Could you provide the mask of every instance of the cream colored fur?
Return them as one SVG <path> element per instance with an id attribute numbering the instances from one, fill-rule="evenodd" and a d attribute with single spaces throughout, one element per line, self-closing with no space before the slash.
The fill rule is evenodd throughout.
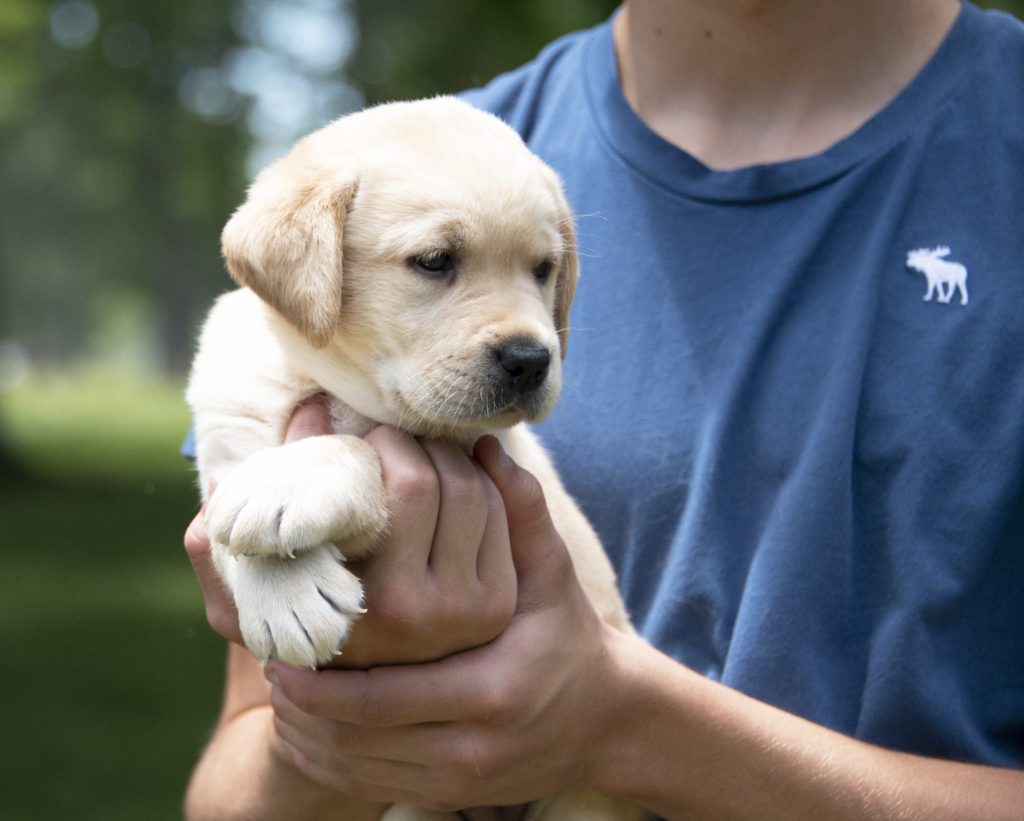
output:
<path id="1" fill-rule="evenodd" d="M 215 563 L 237 605 L 243 637 L 255 656 L 312 668 L 331 659 L 363 609 L 361 584 L 342 564 L 373 549 L 388 519 L 377 455 L 360 437 L 382 422 L 416 434 L 454 439 L 468 448 L 482 433 L 495 433 L 515 460 L 539 478 L 555 522 L 569 547 L 581 583 L 601 616 L 619 629 L 630 629 L 610 565 L 591 527 L 568 496 L 544 451 L 524 424 L 545 417 L 557 399 L 577 264 L 571 217 L 556 177 L 502 122 L 452 98 L 384 105 L 337 121 L 299 142 L 291 153 L 262 172 L 222 234 L 227 268 L 242 288 L 219 298 L 204 326 L 187 393 L 194 415 L 200 488 L 216 487 L 205 508 Z M 494 348 L 509 339 L 529 339 L 553 353 L 544 384 L 526 398 L 508 397 L 493 383 Z M 628 819 L 643 814 L 596 796 L 559 796 L 532 805 L 529 819 Z M 329 395 L 336 434 L 281 444 L 295 406 L 318 392 Z M 442 251 L 456 261 L 452 276 L 436 277 L 418 268 L 412 260 Z M 388 820 L 455 818 L 409 807 L 394 807 Z M 545 282 L 533 273 L 546 261 L 552 270 Z"/>

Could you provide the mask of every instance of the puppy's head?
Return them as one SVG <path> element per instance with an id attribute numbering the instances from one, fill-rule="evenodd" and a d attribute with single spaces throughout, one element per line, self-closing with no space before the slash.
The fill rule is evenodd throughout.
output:
<path id="1" fill-rule="evenodd" d="M 361 413 L 421 434 L 445 435 L 542 419 L 554 405 L 560 388 L 560 363 L 566 352 L 568 314 L 578 272 L 571 216 L 555 174 L 526 148 L 518 136 L 498 120 L 450 97 L 377 107 L 339 120 L 300 142 L 290 154 L 258 175 L 245 202 L 228 223 L 221 238 L 229 273 L 283 315 L 307 340 L 357 380 L 368 407 L 355 407 Z"/>

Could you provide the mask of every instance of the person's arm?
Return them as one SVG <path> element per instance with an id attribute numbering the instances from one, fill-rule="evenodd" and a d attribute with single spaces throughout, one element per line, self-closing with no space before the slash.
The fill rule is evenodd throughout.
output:
<path id="1" fill-rule="evenodd" d="M 586 788 L 631 801 L 668 818 L 745 819 L 1017 819 L 1024 804 L 1024 773 L 894 753 L 830 731 L 703 678 L 636 638 L 601 624 L 576 581 L 564 547 L 547 514 L 542 494 L 528 473 L 504 462 L 493 442 L 478 448 L 478 457 L 503 495 L 519 580 L 517 612 L 504 632 L 490 644 L 431 664 L 355 672 L 298 670 L 275 663 L 266 666 L 280 735 L 294 751 L 296 765 L 311 778 L 340 790 L 386 801 L 402 800 L 439 809 L 518 803 L 570 789 Z"/>
<path id="2" fill-rule="evenodd" d="M 360 570 L 370 611 L 355 626 L 340 660 L 354 666 L 427 661 L 488 642 L 506 626 L 514 609 L 516 584 L 501 498 L 483 471 L 454 446 L 435 442 L 420 443 L 391 429 L 379 428 L 366 438 L 381 452 L 390 507 L 407 513 L 392 525 L 386 542 Z M 235 609 L 214 568 L 202 512 L 189 526 L 184 543 L 204 596 L 208 621 L 229 643 L 226 684 L 220 720 L 193 773 L 185 801 L 186 817 L 194 821 L 236 819 L 377 819 L 388 804 L 365 799 L 306 777 L 294 764 L 294 751 L 279 738 L 261 665 L 242 646 Z M 313 403 L 297 410 L 289 426 L 287 441 L 330 432 L 330 418 L 324 406 Z"/>
<path id="3" fill-rule="evenodd" d="M 217 727 L 193 773 L 185 800 L 185 817 L 191 821 L 229 821 L 233 819 L 251 819 L 312 818 L 345 821 L 377 821 L 387 805 L 355 799 L 307 778 L 294 765 L 290 749 L 281 742 L 274 730 L 269 694 L 260 664 L 244 648 L 229 644 L 224 704 Z"/>
<path id="4" fill-rule="evenodd" d="M 898 753 L 850 738 L 770 706 L 696 674 L 633 638 L 613 637 L 620 646 L 610 651 L 619 669 L 620 730 L 614 744 L 595 768 L 595 782 L 607 791 L 649 808 L 669 818 L 746 819 L 920 819 L 930 821 L 1020 819 L 1024 810 L 1024 773 Z"/>

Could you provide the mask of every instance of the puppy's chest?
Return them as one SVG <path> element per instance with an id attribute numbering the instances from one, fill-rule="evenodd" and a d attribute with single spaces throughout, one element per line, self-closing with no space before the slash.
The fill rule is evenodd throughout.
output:
<path id="1" fill-rule="evenodd" d="M 350 435 L 362 437 L 379 425 L 379 423 L 360 414 L 353 409 L 340 399 L 334 396 L 328 396 L 328 406 L 330 413 L 332 430 L 335 434 Z"/>

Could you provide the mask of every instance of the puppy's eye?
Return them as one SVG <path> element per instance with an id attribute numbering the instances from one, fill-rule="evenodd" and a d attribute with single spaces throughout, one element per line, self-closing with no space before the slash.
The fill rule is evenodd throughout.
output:
<path id="1" fill-rule="evenodd" d="M 553 266 L 551 262 L 546 260 L 537 265 L 533 270 L 533 275 L 537 281 L 543 284 L 549 279 Z"/>
<path id="2" fill-rule="evenodd" d="M 411 258 L 410 263 L 420 271 L 434 277 L 441 277 L 450 274 L 454 269 L 454 262 L 450 254 L 444 251 L 434 251 L 419 255 Z"/>

